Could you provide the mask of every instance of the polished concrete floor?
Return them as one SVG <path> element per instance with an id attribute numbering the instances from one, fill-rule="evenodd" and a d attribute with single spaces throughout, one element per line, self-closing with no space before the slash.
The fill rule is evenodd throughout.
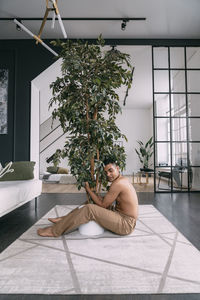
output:
<path id="1" fill-rule="evenodd" d="M 140 192 L 138 196 L 140 204 L 153 204 L 170 222 L 174 224 L 177 228 L 194 246 L 200 250 L 200 216 L 200 193 L 194 193 L 190 194 L 186 193 L 178 193 L 174 194 L 162 193 L 163 194 L 145 193 Z M 38 205 L 35 213 L 35 202 L 34 200 L 30 202 L 1 218 L 0 219 L 0 253 L 14 241 L 55 205 L 70 204 L 82 204 L 86 199 L 84 194 L 69 193 L 65 194 L 52 194 L 42 194 L 38 200 Z M 73 299 L 80 299 L 109 300 L 113 299 L 128 300 L 130 299 L 139 300 L 195 300 L 200 299 L 200 294 L 177 294 L 175 295 L 77 295 L 73 296 L 49 295 L 0 295 L 0 300 L 5 299 L 7 300 L 12 299 L 18 300 L 25 299 Z"/>

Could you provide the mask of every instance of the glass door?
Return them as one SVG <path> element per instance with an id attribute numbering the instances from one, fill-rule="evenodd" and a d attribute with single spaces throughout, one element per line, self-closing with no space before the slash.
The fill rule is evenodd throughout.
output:
<path id="1" fill-rule="evenodd" d="M 154 189 L 158 192 L 169 192 L 200 191 L 200 95 L 200 47 L 153 47 L 153 88 L 154 112 L 155 162 L 155 178 Z"/>

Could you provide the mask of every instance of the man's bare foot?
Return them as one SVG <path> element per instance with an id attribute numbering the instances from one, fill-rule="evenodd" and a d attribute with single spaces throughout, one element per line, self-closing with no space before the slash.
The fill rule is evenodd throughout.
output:
<path id="1" fill-rule="evenodd" d="M 49 221 L 53 223 L 56 223 L 62 220 L 62 218 L 60 217 L 56 218 L 48 218 Z"/>
<path id="2" fill-rule="evenodd" d="M 44 228 L 40 228 L 37 230 L 37 234 L 44 237 L 55 237 L 52 231 L 52 226 Z"/>

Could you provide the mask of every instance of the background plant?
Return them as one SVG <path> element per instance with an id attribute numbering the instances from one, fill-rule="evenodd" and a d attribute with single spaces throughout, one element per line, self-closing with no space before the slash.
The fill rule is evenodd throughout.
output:
<path id="1" fill-rule="evenodd" d="M 61 150 L 59 149 L 57 149 L 53 155 L 52 155 L 48 158 L 46 160 L 47 163 L 51 163 L 52 162 L 54 167 L 58 167 L 59 164 L 61 160 Z"/>
<path id="2" fill-rule="evenodd" d="M 115 122 L 116 116 L 121 110 L 119 103 L 119 97 L 116 90 L 123 85 L 130 87 L 132 80 L 132 67 L 129 61 L 129 55 L 116 50 L 104 50 L 104 41 L 100 36 L 95 44 L 91 44 L 79 41 L 73 42 L 69 40 L 65 42 L 59 41 L 52 41 L 54 45 L 60 47 L 60 56 L 62 59 L 62 77 L 58 77 L 50 86 L 54 95 L 50 101 L 50 107 L 55 104 L 57 105 L 52 114 L 53 119 L 59 118 L 63 131 L 69 135 L 64 146 L 61 153 L 62 158 L 67 157 L 72 174 L 76 177 L 78 184 L 78 189 L 80 189 L 84 182 L 88 181 L 98 194 L 102 185 L 106 186 L 107 182 L 103 170 L 104 167 L 103 162 L 106 157 L 111 156 L 117 161 L 121 169 L 124 169 L 126 157 L 124 147 L 118 145 L 117 140 L 127 139 L 120 131 Z"/>
<path id="3" fill-rule="evenodd" d="M 142 164 L 143 168 L 149 168 L 149 163 L 151 156 L 152 158 L 153 152 L 153 137 L 151 137 L 145 144 L 141 141 L 137 141 L 140 147 L 138 151 L 135 147 L 135 150 L 138 156 L 140 161 Z"/>

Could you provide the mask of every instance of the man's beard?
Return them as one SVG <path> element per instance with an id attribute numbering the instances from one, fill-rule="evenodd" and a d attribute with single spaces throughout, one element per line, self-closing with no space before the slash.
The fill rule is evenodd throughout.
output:
<path id="1" fill-rule="evenodd" d="M 115 181 L 120 175 L 120 172 L 117 176 L 116 174 L 116 177 L 107 177 L 108 181 L 111 182 Z"/>

